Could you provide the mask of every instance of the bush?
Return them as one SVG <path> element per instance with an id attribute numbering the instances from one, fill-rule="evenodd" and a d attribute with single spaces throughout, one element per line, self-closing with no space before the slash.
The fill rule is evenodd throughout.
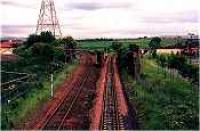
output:
<path id="1" fill-rule="evenodd" d="M 163 68 L 166 64 L 166 57 L 164 55 L 160 55 L 159 58 L 160 64 Z"/>
<path id="2" fill-rule="evenodd" d="M 173 54 L 168 57 L 168 61 L 169 67 L 178 69 L 182 67 L 182 65 L 186 63 L 186 58 L 183 56 L 177 56 Z"/>
<path id="3" fill-rule="evenodd" d="M 193 82 L 198 84 L 199 72 L 199 68 L 187 63 L 186 57 L 180 55 L 176 55 L 172 54 L 168 56 L 164 55 L 159 55 L 159 57 L 155 57 L 157 62 L 158 63 L 163 67 L 167 66 L 167 65 L 171 68 L 177 69 L 182 76 L 185 77 L 189 77 L 192 81 Z"/>
<path id="4" fill-rule="evenodd" d="M 28 48 L 34 44 L 35 43 L 40 42 L 40 40 L 41 40 L 39 35 L 35 34 L 31 34 L 31 36 L 30 34 L 26 42 L 24 43 L 27 45 L 27 49 Z"/>
<path id="5" fill-rule="evenodd" d="M 157 53 L 156 50 L 153 50 L 152 55 L 153 58 L 156 58 L 157 57 Z"/>
<path id="6" fill-rule="evenodd" d="M 34 34 L 29 35 L 29 37 L 28 37 L 26 42 L 24 43 L 26 46 L 26 48 L 28 48 L 32 46 L 36 43 L 40 42 L 47 43 L 51 43 L 56 40 L 52 33 L 48 31 L 46 32 L 41 32 L 41 34 L 40 35 Z"/>
<path id="7" fill-rule="evenodd" d="M 134 51 L 138 51 L 139 50 L 139 46 L 135 44 L 130 44 L 129 46 L 129 50 Z"/>
<path id="8" fill-rule="evenodd" d="M 49 43 L 53 42 L 55 39 L 55 38 L 51 32 L 47 31 L 48 32 L 41 32 L 40 37 L 40 42 Z"/>
<path id="9" fill-rule="evenodd" d="M 149 47 L 152 49 L 156 49 L 160 47 L 161 38 L 157 37 L 156 37 L 152 38 L 152 39 L 149 44 Z"/>
<path id="10" fill-rule="evenodd" d="M 112 42 L 112 49 L 116 51 L 119 51 L 121 49 L 122 45 L 122 43 L 117 41 L 113 41 L 115 42 Z"/>

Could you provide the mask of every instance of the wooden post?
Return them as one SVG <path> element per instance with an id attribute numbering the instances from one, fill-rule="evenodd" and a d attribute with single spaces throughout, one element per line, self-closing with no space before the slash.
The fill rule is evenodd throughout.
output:
<path id="1" fill-rule="evenodd" d="M 53 78 L 53 74 L 51 74 L 51 91 L 50 94 L 52 98 L 54 95 L 54 85 Z"/>

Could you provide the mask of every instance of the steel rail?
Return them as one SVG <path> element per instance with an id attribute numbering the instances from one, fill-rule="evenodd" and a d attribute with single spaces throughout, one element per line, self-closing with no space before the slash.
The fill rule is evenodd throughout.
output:
<path id="1" fill-rule="evenodd" d="M 70 92 L 67 93 L 70 94 L 74 88 L 78 88 L 79 86 L 79 90 L 77 94 L 76 92 L 76 94 L 71 96 L 70 98 L 73 98 L 70 105 L 69 106 L 69 107 L 64 116 L 62 119 L 61 123 L 59 124 L 57 129 L 61 128 L 62 125 L 67 116 L 71 110 L 73 106 L 73 105 L 76 101 L 78 97 L 85 82 L 88 78 L 89 74 L 87 71 L 86 77 L 83 76 L 84 79 L 79 81 L 76 85 L 76 86 L 73 87 Z M 61 107 L 62 109 L 62 105 L 66 103 L 65 101 L 69 99 L 67 95 L 65 97 L 60 103 L 49 118 L 48 118 L 42 126 L 41 129 L 45 129 L 45 127 L 47 127 L 49 122 L 50 122 L 53 117 L 54 116 L 55 116 L 57 112 L 58 112 Z"/>
<path id="2" fill-rule="evenodd" d="M 80 96 L 81 90 L 82 90 L 84 86 L 83 86 L 88 78 L 89 74 L 90 73 L 88 73 L 81 85 L 79 90 L 77 94 L 72 101 L 72 102 L 69 108 L 68 109 L 68 110 L 64 116 L 64 117 L 58 128 L 59 131 L 63 125 L 66 118 L 69 114 L 73 106 L 78 98 L 79 94 Z"/>
<path id="3" fill-rule="evenodd" d="M 117 102 L 115 90 L 113 88 L 114 86 L 112 82 L 114 72 L 112 62 L 112 60 L 110 60 L 110 63 L 108 69 L 108 73 L 107 80 L 108 78 L 106 89 L 104 93 L 104 106 L 102 118 L 101 117 L 102 121 L 101 126 L 100 126 L 102 130 L 121 130 L 121 125 L 123 125 L 122 121 L 120 121 L 120 115 L 118 111 L 118 102 Z M 111 82 L 111 87 L 108 87 L 108 82 Z M 109 112 L 108 110 L 109 108 Z"/>

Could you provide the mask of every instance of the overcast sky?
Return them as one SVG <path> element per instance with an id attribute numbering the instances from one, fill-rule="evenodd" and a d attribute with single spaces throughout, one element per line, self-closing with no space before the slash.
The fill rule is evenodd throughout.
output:
<path id="1" fill-rule="evenodd" d="M 135 37 L 147 35 L 147 36 L 164 35 L 185 35 L 190 32 L 194 33 L 198 33 L 199 23 L 200 20 L 198 16 L 199 4 L 200 6 L 199 0 L 55 0 L 55 4 L 59 21 L 62 27 L 62 31 L 64 35 L 70 35 L 76 38 L 83 38 L 106 37 L 121 37 L 119 38 L 128 37 Z M 35 33 L 36 25 L 39 13 L 41 0 L 1 0 L 1 6 L 2 14 L 1 18 L 2 30 L 2 36 L 26 36 L 31 33 Z"/>

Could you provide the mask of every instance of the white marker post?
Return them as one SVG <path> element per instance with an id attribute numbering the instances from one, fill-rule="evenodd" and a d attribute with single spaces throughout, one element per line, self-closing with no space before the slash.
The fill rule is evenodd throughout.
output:
<path id="1" fill-rule="evenodd" d="M 54 95 L 54 85 L 53 78 L 53 74 L 51 74 L 51 94 L 50 92 L 51 96 L 52 98 Z"/>

